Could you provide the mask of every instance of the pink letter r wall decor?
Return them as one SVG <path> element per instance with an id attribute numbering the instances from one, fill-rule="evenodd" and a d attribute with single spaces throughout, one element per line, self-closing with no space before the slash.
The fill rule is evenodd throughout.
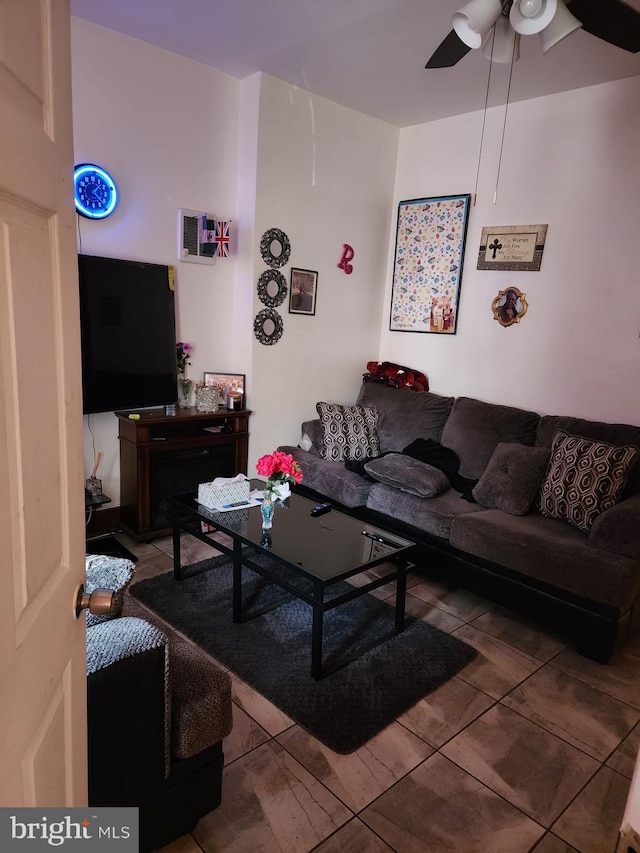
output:
<path id="1" fill-rule="evenodd" d="M 351 274 L 353 271 L 353 266 L 349 262 L 353 259 L 354 255 L 354 251 L 352 247 L 347 244 L 343 244 L 344 247 L 341 259 L 337 266 L 342 269 L 343 269 L 346 274 Z"/>

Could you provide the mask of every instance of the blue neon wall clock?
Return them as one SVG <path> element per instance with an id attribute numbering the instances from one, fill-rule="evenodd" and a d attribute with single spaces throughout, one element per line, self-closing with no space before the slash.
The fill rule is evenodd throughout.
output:
<path id="1" fill-rule="evenodd" d="M 80 215 L 92 219 L 104 219 L 113 213 L 118 203 L 119 195 L 118 188 L 112 176 L 103 168 L 94 164 L 78 164 L 74 170 L 74 188 L 76 209 Z"/>

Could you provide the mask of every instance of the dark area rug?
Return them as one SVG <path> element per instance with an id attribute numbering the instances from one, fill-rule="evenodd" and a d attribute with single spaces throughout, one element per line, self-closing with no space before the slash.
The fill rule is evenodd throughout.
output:
<path id="1" fill-rule="evenodd" d="M 311 607 L 247 569 L 243 569 L 243 615 L 249 615 L 268 605 L 278 605 L 273 609 L 239 625 L 232 622 L 232 572 L 230 559 L 218 556 L 189 567 L 192 576 L 177 582 L 169 572 L 137 583 L 130 588 L 131 594 L 192 640 L 324 744 L 338 753 L 353 752 L 422 698 L 452 677 L 477 656 L 474 648 L 426 623 L 409 618 L 404 633 L 394 635 L 394 607 L 367 594 L 324 614 L 323 666 L 332 667 L 362 649 L 363 655 L 316 683 L 311 676 Z M 331 588 L 330 595 L 339 595 L 352 587 L 343 583 Z M 256 562 L 269 561 L 265 555 L 255 555 Z M 373 641 L 385 639 L 381 644 L 369 649 Z"/>

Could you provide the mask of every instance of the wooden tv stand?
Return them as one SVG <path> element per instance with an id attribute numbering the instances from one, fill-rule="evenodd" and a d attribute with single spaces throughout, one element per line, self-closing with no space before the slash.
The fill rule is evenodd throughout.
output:
<path id="1" fill-rule="evenodd" d="M 165 415 L 164 409 L 116 412 L 119 424 L 121 499 L 120 518 L 122 529 L 136 541 L 147 541 L 171 533 L 171 526 L 166 515 L 169 508 L 168 500 L 172 495 L 195 490 L 200 482 L 208 482 L 219 476 L 231 477 L 247 471 L 249 424 L 250 411 L 221 408 L 216 413 L 200 413 L 194 408 L 177 409 L 176 415 Z M 139 418 L 131 418 L 131 414 L 139 414 Z"/>

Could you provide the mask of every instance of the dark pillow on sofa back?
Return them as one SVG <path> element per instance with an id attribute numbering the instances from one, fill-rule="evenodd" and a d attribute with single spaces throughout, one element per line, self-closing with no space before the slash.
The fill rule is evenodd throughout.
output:
<path id="1" fill-rule="evenodd" d="M 483 474 L 472 492 L 474 499 L 482 506 L 501 510 L 514 515 L 524 515 L 530 510 L 536 498 L 549 461 L 550 450 L 543 447 L 535 447 L 514 443 L 498 443 Z"/>
<path id="2" fill-rule="evenodd" d="M 378 433 L 380 444 L 380 452 L 394 451 L 399 452 L 417 438 L 431 439 L 440 442 L 443 428 L 450 413 L 454 398 L 442 396 L 428 392 L 418 393 L 411 390 L 391 388 L 376 383 L 362 383 L 357 401 L 358 405 L 376 408 L 379 412 Z"/>
<path id="3" fill-rule="evenodd" d="M 537 413 L 511 407 L 487 403 L 473 398 L 460 397 L 455 400 L 452 410 L 443 430 L 441 443 L 456 452 L 460 460 L 460 476 L 479 480 L 499 442 L 513 442 L 526 445 L 533 445 L 539 418 Z"/>

